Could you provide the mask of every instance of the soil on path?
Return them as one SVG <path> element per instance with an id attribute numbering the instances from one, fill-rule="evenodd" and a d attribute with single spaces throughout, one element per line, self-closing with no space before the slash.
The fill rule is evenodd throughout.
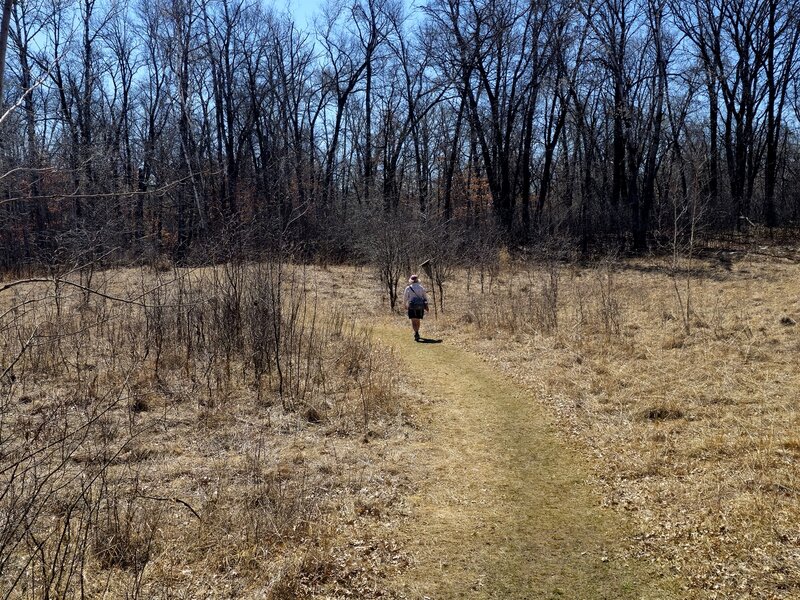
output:
<path id="1" fill-rule="evenodd" d="M 664 599 L 685 597 L 677 581 L 630 557 L 631 534 L 622 516 L 601 506 L 599 495 L 588 485 L 589 464 L 560 438 L 544 410 L 530 394 L 474 355 L 447 344 L 414 343 L 409 328 L 396 321 L 376 327 L 375 334 L 394 349 L 431 404 L 423 418 L 426 441 L 410 448 L 407 462 L 424 475 L 417 494 L 411 497 L 411 514 L 399 535 L 414 558 L 412 567 L 390 584 L 393 591 L 406 598 L 601 599 Z"/>

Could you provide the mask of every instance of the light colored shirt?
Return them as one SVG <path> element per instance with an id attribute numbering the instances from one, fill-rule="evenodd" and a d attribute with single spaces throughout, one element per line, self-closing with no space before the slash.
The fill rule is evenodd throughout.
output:
<path id="1" fill-rule="evenodd" d="M 414 297 L 419 297 L 425 300 L 426 304 L 428 302 L 428 298 L 427 293 L 424 287 L 418 282 L 414 282 L 406 287 L 405 289 L 403 298 L 405 307 L 408 308 L 411 301 Z"/>

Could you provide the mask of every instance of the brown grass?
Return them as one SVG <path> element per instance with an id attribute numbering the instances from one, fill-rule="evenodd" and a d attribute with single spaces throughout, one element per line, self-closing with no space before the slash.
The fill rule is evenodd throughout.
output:
<path id="1" fill-rule="evenodd" d="M 388 309 L 379 284 L 353 268 L 294 269 L 286 281 L 286 304 L 306 316 L 285 330 L 283 389 L 269 355 L 253 351 L 273 343 L 261 336 L 274 316 L 230 292 L 232 280 L 241 291 L 266 293 L 275 271 L 228 272 L 222 267 L 199 270 L 127 270 L 94 274 L 98 287 L 116 296 L 141 294 L 148 307 L 120 303 L 50 284 L 18 286 L 0 297 L 0 365 L 16 364 L 0 382 L 2 467 L 0 486 L 6 490 L 0 526 L 0 589 L 9 589 L 18 574 L 16 597 L 62 596 L 83 578 L 88 595 L 114 597 L 226 596 L 281 598 L 331 596 L 380 597 L 385 579 L 405 566 L 409 556 L 388 534 L 418 476 L 397 451 L 423 427 L 413 415 L 418 396 L 397 378 L 395 357 L 380 350 L 367 329 L 352 322 L 354 300 L 362 323 Z M 631 518 L 638 534 L 631 551 L 688 579 L 695 594 L 719 598 L 788 598 L 800 596 L 800 517 L 798 371 L 799 266 L 794 261 L 739 254 L 729 267 L 695 260 L 688 280 L 657 260 L 601 263 L 593 266 L 515 264 L 507 255 L 481 279 L 462 273 L 445 284 L 445 312 L 422 326 L 486 357 L 514 381 L 531 389 L 563 432 L 590 461 L 605 503 Z M 45 567 L 64 576 L 45 578 Z"/>
<path id="2" fill-rule="evenodd" d="M 689 315 L 684 319 L 687 279 L 686 271 L 674 278 L 668 265 L 655 260 L 608 263 L 589 267 L 515 264 L 500 273 L 489 294 L 454 283 L 448 291 L 448 310 L 437 326 L 447 337 L 492 359 L 494 364 L 534 390 L 556 420 L 596 463 L 597 483 L 603 488 L 607 503 L 629 514 L 637 523 L 639 541 L 634 551 L 670 566 L 674 573 L 688 577 L 694 589 L 718 598 L 787 598 L 800 596 L 800 480 L 798 441 L 800 372 L 797 368 L 798 332 L 791 324 L 800 314 L 800 267 L 796 261 L 740 255 L 729 271 L 698 260 L 689 266 Z M 547 316 L 552 310 L 553 280 L 557 281 L 557 315 Z"/>
<path id="3" fill-rule="evenodd" d="M 548 423 L 547 408 L 536 402 L 512 378 L 494 369 L 492 363 L 448 343 L 420 346 L 394 324 L 378 330 L 378 334 L 401 351 L 405 368 L 433 403 L 424 410 L 428 439 L 408 444 L 409 464 L 427 474 L 409 502 L 412 518 L 400 528 L 400 535 L 413 551 L 414 565 L 392 582 L 408 598 L 502 598 L 507 599 L 552 598 L 678 599 L 686 597 L 680 578 L 667 577 L 663 570 L 627 553 L 630 530 L 626 517 L 599 505 L 600 494 L 587 483 L 590 468 L 583 456 Z"/>
<path id="4" fill-rule="evenodd" d="M 407 403 L 399 389 L 392 355 L 379 352 L 368 329 L 354 324 L 336 303 L 329 302 L 305 269 L 289 265 L 225 266 L 198 270 L 128 270 L 95 274 L 99 291 L 136 301 L 129 304 L 50 284 L 22 285 L 0 297 L 0 365 L 15 364 L 2 380 L 0 510 L 0 589 L 14 598 L 79 597 L 82 588 L 90 597 L 203 597 L 213 593 L 234 597 L 299 598 L 344 592 L 368 599 L 381 592 L 377 581 L 403 563 L 402 553 L 387 539 L 373 539 L 369 523 L 396 518 L 395 503 L 407 485 L 391 448 L 406 439 Z"/>

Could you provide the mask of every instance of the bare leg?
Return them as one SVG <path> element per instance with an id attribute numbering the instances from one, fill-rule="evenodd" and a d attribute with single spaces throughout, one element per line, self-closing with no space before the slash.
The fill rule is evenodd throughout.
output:
<path id="1" fill-rule="evenodd" d="M 417 333 L 419 332 L 420 324 L 421 319 L 411 319 L 412 327 L 414 332 Z"/>

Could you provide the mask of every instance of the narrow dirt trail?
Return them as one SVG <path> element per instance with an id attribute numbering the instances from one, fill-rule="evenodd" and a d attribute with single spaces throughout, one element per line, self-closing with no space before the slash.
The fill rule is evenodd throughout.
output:
<path id="1" fill-rule="evenodd" d="M 376 327 L 375 333 L 386 344 L 393 347 L 432 404 L 422 416 L 427 440 L 409 449 L 407 461 L 425 477 L 417 494 L 411 498 L 412 513 L 400 534 L 415 559 L 412 568 L 390 586 L 407 598 L 595 599 L 652 598 L 680 598 L 677 582 L 661 576 L 648 566 L 625 557 L 624 549 L 630 534 L 622 517 L 601 506 L 599 497 L 586 482 L 589 471 L 585 461 L 560 438 L 548 422 L 544 409 L 531 397 L 530 392 L 508 380 L 476 356 L 448 344 L 415 344 L 409 329 L 396 321 Z"/>

